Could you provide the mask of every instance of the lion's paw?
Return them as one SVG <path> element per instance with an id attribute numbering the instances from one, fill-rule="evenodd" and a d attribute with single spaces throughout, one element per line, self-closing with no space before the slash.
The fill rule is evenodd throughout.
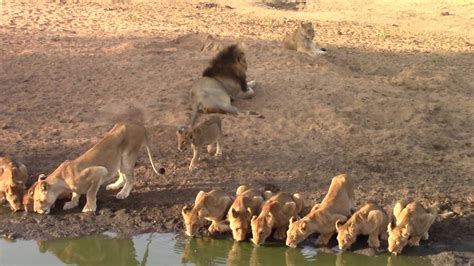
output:
<path id="1" fill-rule="evenodd" d="M 95 212 L 96 210 L 96 206 L 92 207 L 85 206 L 82 211 L 82 212 L 86 213 L 87 212 Z"/>
<path id="2" fill-rule="evenodd" d="M 123 191 L 120 191 L 116 196 L 117 199 L 124 199 L 128 197 L 129 195 L 130 194 Z"/>
<path id="3" fill-rule="evenodd" d="M 63 210 L 67 210 L 72 209 L 78 206 L 78 202 L 76 202 L 68 201 L 70 202 L 66 202 L 63 207 Z"/>

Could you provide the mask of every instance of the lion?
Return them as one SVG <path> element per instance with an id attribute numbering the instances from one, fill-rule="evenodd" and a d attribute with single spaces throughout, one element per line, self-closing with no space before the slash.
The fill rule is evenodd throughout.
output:
<path id="1" fill-rule="evenodd" d="M 28 172 L 26 166 L 20 162 L 16 161 L 9 157 L 0 157 L 0 203 L 6 200 L 9 204 L 12 211 L 16 212 L 22 209 L 22 198 L 25 192 L 26 187 L 25 185 L 27 181 L 28 177 Z"/>
<path id="2" fill-rule="evenodd" d="M 193 150 L 193 157 L 189 166 L 189 171 L 192 171 L 197 168 L 196 163 L 199 159 L 201 154 L 201 150 L 203 146 L 207 145 L 207 149 L 210 154 L 213 149 L 214 143 L 216 147 L 215 157 L 222 157 L 222 138 L 223 134 L 222 132 L 221 119 L 217 116 L 212 116 L 212 117 L 196 126 L 187 127 L 185 126 L 179 128 L 176 133 L 178 145 L 178 150 L 184 151 L 186 146 L 190 144 Z"/>
<path id="3" fill-rule="evenodd" d="M 368 242 L 369 247 L 379 248 L 380 246 L 379 235 L 382 239 L 387 240 L 387 234 L 385 230 L 389 222 L 389 218 L 385 211 L 380 207 L 373 203 L 367 203 L 351 216 L 351 217 L 345 224 L 339 220 L 336 222 L 336 226 L 338 245 L 340 250 L 343 251 L 347 250 L 357 239 L 357 235 L 369 235 Z"/>
<path id="4" fill-rule="evenodd" d="M 262 244 L 270 235 L 273 228 L 275 231 L 273 237 L 278 240 L 283 240 L 285 237 L 285 232 L 288 226 L 289 218 L 298 215 L 301 211 L 304 205 L 303 199 L 301 198 L 300 194 L 296 193 L 292 195 L 286 194 L 288 193 L 279 192 L 266 201 L 262 207 L 262 210 L 258 216 L 254 215 L 251 220 L 252 238 L 252 242 L 257 246 Z"/>
<path id="5" fill-rule="evenodd" d="M 233 200 L 233 198 L 229 196 L 223 191 L 219 189 L 215 189 L 208 192 L 200 191 L 196 197 L 194 207 L 187 205 L 183 207 L 182 212 L 185 228 L 185 232 L 187 235 L 192 237 L 196 235 L 199 229 L 203 227 L 206 220 L 211 221 L 211 225 L 209 226 L 208 231 L 213 234 L 222 231 L 220 224 L 224 219 L 227 211 Z"/>
<path id="6" fill-rule="evenodd" d="M 24 212 L 34 212 L 34 191 L 37 185 L 38 185 L 38 181 L 35 181 L 28 189 L 24 195 L 22 200 Z M 62 193 L 58 196 L 57 200 L 70 200 L 72 195 L 71 191 L 67 191 Z M 47 176 L 41 173 L 40 178 L 42 179 Z"/>
<path id="7" fill-rule="evenodd" d="M 422 204 L 408 200 L 403 200 L 396 203 L 393 212 L 396 224 L 389 223 L 387 227 L 388 236 L 388 251 L 395 255 L 400 254 L 406 245 L 415 246 L 419 246 L 419 239 L 428 240 L 429 236 L 428 230 L 437 217 L 437 208 L 431 207 L 425 209 Z"/>
<path id="8" fill-rule="evenodd" d="M 261 210 L 262 205 L 264 201 L 272 196 L 270 191 L 266 191 L 262 193 L 258 190 L 242 185 L 237 189 L 236 196 L 237 196 L 230 208 L 227 215 L 227 218 L 229 222 L 229 227 L 232 232 L 234 240 L 239 241 L 244 241 L 249 231 L 250 223 L 251 219 L 254 214 L 258 214 Z"/>
<path id="9" fill-rule="evenodd" d="M 296 217 L 292 217 L 289 221 L 289 227 L 287 234 L 286 245 L 290 247 L 295 247 L 313 233 L 318 232 L 320 235 L 315 245 L 326 245 L 336 230 L 335 225 L 336 221 L 340 220 L 344 222 L 351 215 L 351 211 L 354 205 L 354 199 L 353 182 L 347 175 L 344 174 L 333 177 L 327 194 L 321 203 L 312 208 L 309 214 L 298 221 Z"/>
<path id="10" fill-rule="evenodd" d="M 315 31 L 311 22 L 306 23 L 300 22 L 296 31 L 288 35 L 284 38 L 283 43 L 285 48 L 306 54 L 313 57 L 318 55 L 322 55 L 327 53 L 325 48 L 318 49 L 313 42 L 315 35 Z"/>
<path id="11" fill-rule="evenodd" d="M 156 174 L 164 174 L 164 168 L 156 169 L 149 149 L 148 140 L 146 130 L 143 125 L 134 124 L 118 123 L 94 146 L 76 159 L 63 162 L 53 173 L 46 177 L 42 176 L 38 177 L 38 183 L 34 189 L 34 211 L 41 214 L 48 214 L 52 206 L 60 195 L 64 192 L 72 191 L 72 196 L 70 201 L 65 203 L 63 209 L 66 210 L 74 208 L 78 205 L 81 194 L 86 194 L 87 200 L 82 212 L 95 212 L 97 207 L 96 202 L 97 193 L 101 185 L 111 180 L 118 173 L 119 177 L 114 183 L 110 184 L 106 187 L 107 190 L 123 188 L 116 196 L 120 200 L 128 197 L 134 185 L 134 180 L 133 171 L 138 155 L 139 150 L 144 142 L 152 168 Z"/>
<path id="12" fill-rule="evenodd" d="M 210 65 L 203 73 L 202 77 L 191 88 L 192 107 L 191 124 L 194 125 L 197 115 L 199 111 L 210 113 L 230 113 L 237 114 L 239 109 L 231 105 L 231 101 L 237 99 L 248 99 L 253 97 L 255 93 L 252 87 L 255 85 L 255 81 L 248 82 L 246 77 L 247 65 L 245 54 L 241 48 L 237 45 L 230 45 L 219 52 L 215 58 L 211 61 Z"/>

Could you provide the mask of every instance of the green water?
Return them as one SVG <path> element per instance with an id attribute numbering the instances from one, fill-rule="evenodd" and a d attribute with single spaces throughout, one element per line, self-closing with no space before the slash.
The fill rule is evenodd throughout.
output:
<path id="1" fill-rule="evenodd" d="M 398 256 L 364 256 L 348 252 L 340 254 L 318 252 L 312 247 L 308 246 L 296 249 L 292 249 L 279 245 L 255 247 L 249 242 L 239 243 L 228 240 L 221 240 L 206 238 L 196 238 L 192 239 L 181 235 L 169 234 L 153 234 L 136 236 L 131 239 L 124 239 L 116 238 L 111 234 L 82 237 L 73 239 L 62 239 L 50 241 L 26 241 L 20 240 L 11 242 L 0 238 L 0 265 L 115 265 L 238 265 L 267 265 L 271 266 L 286 265 L 390 265 L 416 266 L 430 265 L 429 260 L 420 257 Z"/>

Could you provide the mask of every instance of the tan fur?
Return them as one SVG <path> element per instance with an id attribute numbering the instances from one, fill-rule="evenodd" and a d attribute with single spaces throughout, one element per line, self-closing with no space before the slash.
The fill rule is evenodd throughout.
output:
<path id="1" fill-rule="evenodd" d="M 227 218 L 229 222 L 229 226 L 232 232 L 233 238 L 237 241 L 241 241 L 245 240 L 250 228 L 250 222 L 253 215 L 259 213 L 261 209 L 262 205 L 264 201 L 264 197 L 261 192 L 255 189 L 244 186 L 240 186 L 237 190 L 237 196 L 235 200 L 228 211 Z"/>
<path id="2" fill-rule="evenodd" d="M 337 238 L 340 251 L 346 251 L 357 239 L 357 235 L 369 235 L 368 243 L 370 247 L 380 248 L 379 236 L 386 240 L 387 239 L 386 228 L 389 222 L 388 216 L 382 208 L 372 203 L 366 204 L 355 213 L 351 217 L 345 224 L 338 220 L 336 223 L 336 229 L 338 234 Z"/>
<path id="3" fill-rule="evenodd" d="M 24 211 L 29 212 L 34 212 L 34 191 L 37 185 L 38 185 L 38 181 L 36 181 L 30 186 L 24 195 L 22 200 L 23 204 Z M 71 191 L 67 191 L 62 193 L 58 196 L 57 200 L 70 200 L 72 195 Z"/>
<path id="4" fill-rule="evenodd" d="M 310 56 L 314 56 L 323 54 L 327 53 L 322 49 L 318 49 L 313 42 L 315 36 L 315 32 L 313 26 L 311 22 L 307 23 L 301 22 L 295 32 L 286 36 L 283 41 L 284 47 L 291 50 L 295 50 L 298 52 L 304 53 Z"/>
<path id="5" fill-rule="evenodd" d="M 51 207 L 61 193 L 72 191 L 72 199 L 64 205 L 64 209 L 70 209 L 77 206 L 79 202 L 79 198 L 81 194 L 86 194 L 87 199 L 86 204 L 82 211 L 89 212 L 96 210 L 96 197 L 100 186 L 114 178 L 118 173 L 119 177 L 116 182 L 107 186 L 106 189 L 118 189 L 122 187 L 121 191 L 115 196 L 119 199 L 123 199 L 129 196 L 134 184 L 133 170 L 141 146 L 145 142 L 149 158 L 154 171 L 158 174 L 149 151 L 145 127 L 141 125 L 118 123 L 96 145 L 74 160 L 68 160 L 64 162 L 51 174 L 45 178 L 39 178 L 38 183 L 34 189 L 34 211 L 42 214 L 50 212 Z M 164 173 L 164 168 L 159 170 Z"/>
<path id="6" fill-rule="evenodd" d="M 289 218 L 295 216 L 300 213 L 304 205 L 304 203 L 300 195 L 297 193 L 292 196 L 291 195 L 281 192 L 275 195 L 265 202 L 259 215 L 258 216 L 253 216 L 251 221 L 252 235 L 252 242 L 257 245 L 262 244 L 270 235 L 273 229 L 275 229 L 273 237 L 278 240 L 281 240 L 285 238 L 285 232 L 288 226 Z"/>
<path id="7" fill-rule="evenodd" d="M 195 202 L 193 207 L 189 206 L 184 206 L 182 210 L 182 214 L 185 226 L 185 231 L 188 236 L 194 236 L 203 225 L 204 227 L 205 219 L 212 222 L 208 229 L 210 233 L 221 232 L 220 223 L 224 220 L 226 212 L 231 204 L 233 199 L 221 190 L 216 189 L 209 192 L 200 191 L 196 197 Z"/>
<path id="8" fill-rule="evenodd" d="M 429 237 L 428 230 L 435 220 L 437 215 L 437 209 L 433 207 L 426 209 L 418 202 L 409 202 L 405 200 L 397 203 L 394 209 L 394 214 L 396 225 L 390 223 L 387 228 L 388 236 L 389 234 L 388 243 L 388 251 L 396 255 L 401 253 L 403 249 L 407 244 L 411 246 L 419 246 L 420 239 L 428 240 Z"/>
<path id="9" fill-rule="evenodd" d="M 191 97 L 193 103 L 191 121 L 192 126 L 196 121 L 198 112 L 201 111 L 207 113 L 237 113 L 240 111 L 237 108 L 231 105 L 231 99 L 247 99 L 254 96 L 254 92 L 252 88 L 255 83 L 254 81 L 246 82 L 246 76 L 247 66 L 245 54 L 239 46 L 234 45 L 225 48 L 213 59 L 209 68 L 204 71 L 203 77 L 194 84 L 191 89 Z"/>
<path id="10" fill-rule="evenodd" d="M 22 209 L 22 199 L 26 188 L 26 184 L 28 177 L 27 169 L 25 165 L 12 159 L 8 157 L 0 157 L 0 202 L 4 201 L 6 200 L 9 204 L 12 211 L 16 212 Z"/>
<path id="11" fill-rule="evenodd" d="M 205 121 L 194 127 L 182 127 L 176 131 L 178 146 L 178 150 L 183 151 L 187 145 L 191 144 L 193 151 L 193 157 L 189 166 L 189 170 L 192 171 L 197 168 L 196 164 L 200 157 L 201 153 L 202 147 L 206 146 L 209 153 L 213 150 L 214 144 L 216 147 L 215 157 L 222 157 L 222 136 L 223 136 L 221 123 L 221 119 L 217 116 L 213 116 Z"/>
<path id="12" fill-rule="evenodd" d="M 319 244 L 326 245 L 336 230 L 335 223 L 337 220 L 346 221 L 346 217 L 350 216 L 354 203 L 353 181 L 346 175 L 341 175 L 333 177 L 327 194 L 321 203 L 312 208 L 311 212 L 300 220 L 297 220 L 295 216 L 290 219 L 287 235 L 286 246 L 295 247 L 306 238 L 313 233 L 318 232 L 320 235 L 316 243 Z"/>

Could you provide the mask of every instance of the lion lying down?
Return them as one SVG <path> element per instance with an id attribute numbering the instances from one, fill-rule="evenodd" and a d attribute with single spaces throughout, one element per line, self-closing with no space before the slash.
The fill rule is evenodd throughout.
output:
<path id="1" fill-rule="evenodd" d="M 210 65 L 203 73 L 202 78 L 197 81 L 191 88 L 192 110 L 191 124 L 194 125 L 199 111 L 210 113 L 236 113 L 240 112 L 237 108 L 231 105 L 231 100 L 238 99 L 247 99 L 254 96 L 254 92 L 252 88 L 256 81 L 247 82 L 247 76 L 246 78 L 247 64 L 245 54 L 238 45 L 232 45 L 225 48 L 212 60 Z"/>
<path id="2" fill-rule="evenodd" d="M 146 131 L 145 127 L 141 125 L 118 123 L 97 144 L 76 159 L 63 162 L 53 173 L 46 177 L 40 177 L 37 184 L 34 188 L 33 199 L 34 197 L 34 211 L 41 214 L 48 214 L 59 195 L 65 192 L 72 191 L 72 199 L 63 206 L 65 210 L 78 206 L 80 196 L 86 193 L 87 200 L 82 212 L 92 212 L 96 210 L 96 196 L 100 186 L 114 178 L 118 172 L 119 177 L 116 182 L 107 186 L 106 190 L 122 188 L 116 197 L 119 199 L 123 199 L 129 196 L 134 184 L 133 170 L 137 159 L 139 150 L 144 142 L 146 147 L 149 158 L 154 171 L 158 174 L 164 174 L 164 169 L 156 170 L 148 146 Z"/>

